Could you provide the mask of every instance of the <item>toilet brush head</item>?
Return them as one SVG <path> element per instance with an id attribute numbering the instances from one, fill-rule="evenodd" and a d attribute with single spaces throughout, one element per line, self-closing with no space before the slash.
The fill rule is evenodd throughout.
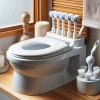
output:
<path id="1" fill-rule="evenodd" d="M 54 14 L 57 12 L 55 11 L 50 11 L 49 14 L 50 17 L 54 17 Z"/>
<path id="2" fill-rule="evenodd" d="M 73 15 L 72 17 L 71 15 L 71 19 L 73 22 L 77 22 L 79 18 L 79 15 Z"/>
<path id="3" fill-rule="evenodd" d="M 60 13 L 59 16 L 60 19 L 65 19 L 65 15 L 68 13 Z"/>
<path id="4" fill-rule="evenodd" d="M 69 13 L 71 14 L 66 14 L 65 17 L 66 20 L 71 20 L 71 18 L 73 14 Z"/>
<path id="5" fill-rule="evenodd" d="M 59 18 L 59 17 L 61 13 L 62 12 L 55 12 L 54 15 L 55 18 Z"/>

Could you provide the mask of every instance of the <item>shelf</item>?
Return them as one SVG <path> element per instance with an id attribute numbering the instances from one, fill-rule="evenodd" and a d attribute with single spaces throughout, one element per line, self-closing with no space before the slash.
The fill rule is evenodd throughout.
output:
<path id="1" fill-rule="evenodd" d="M 91 96 L 83 95 L 78 92 L 77 93 L 76 86 L 76 82 L 74 81 L 63 86 L 51 91 L 41 95 L 35 96 L 29 96 L 20 94 L 16 92 L 12 89 L 12 81 L 13 71 L 14 71 L 12 67 L 10 67 L 8 71 L 6 73 L 0 74 L 0 92 L 1 92 L 9 97 L 13 100 L 75 100 L 73 99 L 80 100 L 92 100 L 90 99 L 96 100 L 100 99 L 100 95 L 95 96 Z"/>

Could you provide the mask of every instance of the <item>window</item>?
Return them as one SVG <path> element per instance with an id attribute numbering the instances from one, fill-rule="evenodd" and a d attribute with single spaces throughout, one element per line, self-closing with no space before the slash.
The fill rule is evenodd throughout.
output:
<path id="1" fill-rule="evenodd" d="M 47 7 L 48 3 L 48 0 L 0 0 L 0 38 L 3 37 L 9 36 L 17 34 L 24 33 L 21 31 L 23 31 L 21 18 L 22 14 L 23 11 L 27 11 L 30 14 L 31 18 L 29 26 L 29 30 L 32 32 L 34 29 L 34 25 L 36 21 L 43 20 L 47 20 L 48 18 L 48 10 L 44 8 L 47 8 L 48 6 Z"/>
<path id="2" fill-rule="evenodd" d="M 0 0 L 0 15 L 1 13 L 0 18 L 0 28 L 11 26 L 18 25 L 22 23 L 21 18 L 22 12 L 26 11 L 30 14 L 31 18 L 31 23 L 32 21 L 32 0 L 9 0 L 11 1 L 7 0 Z"/>

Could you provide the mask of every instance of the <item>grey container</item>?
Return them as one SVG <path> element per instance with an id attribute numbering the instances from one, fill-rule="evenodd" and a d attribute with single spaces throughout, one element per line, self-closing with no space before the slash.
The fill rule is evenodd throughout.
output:
<path id="1" fill-rule="evenodd" d="M 90 95 L 95 95 L 99 93 L 100 93 L 100 78 L 96 79 L 91 79 L 90 81 L 86 81 L 85 78 L 80 78 L 78 75 L 77 78 L 77 89 L 80 93 Z"/>

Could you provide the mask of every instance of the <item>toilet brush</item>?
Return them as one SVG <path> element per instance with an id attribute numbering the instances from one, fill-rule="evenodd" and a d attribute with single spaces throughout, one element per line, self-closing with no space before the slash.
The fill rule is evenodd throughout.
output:
<path id="1" fill-rule="evenodd" d="M 54 34 L 56 31 L 54 21 L 54 13 L 55 15 L 56 11 L 51 11 L 50 10 L 49 15 L 52 19 L 52 26 L 51 30 Z"/>
<path id="2" fill-rule="evenodd" d="M 68 27 L 67 36 L 68 38 L 72 36 L 71 31 L 70 27 L 71 29 L 71 16 L 74 14 L 67 14 L 66 13 L 65 18 L 68 22 Z"/>
<path id="3" fill-rule="evenodd" d="M 63 37 L 66 33 L 65 28 L 65 24 L 64 20 L 65 22 L 65 17 L 66 13 L 61 13 L 60 12 L 59 17 L 62 21 L 62 27 L 61 34 Z"/>
<path id="4" fill-rule="evenodd" d="M 20 39 L 19 41 L 23 41 L 31 38 L 28 34 L 29 34 L 29 27 L 30 15 L 26 12 L 24 12 L 22 16 L 23 26 L 23 35 Z"/>
<path id="5" fill-rule="evenodd" d="M 57 20 L 57 25 L 56 34 L 59 34 L 60 36 L 60 17 L 59 19 L 60 12 L 56 12 L 55 11 L 54 16 Z"/>
<path id="6" fill-rule="evenodd" d="M 73 39 L 77 39 L 77 35 L 78 37 L 77 32 L 77 27 L 76 29 L 77 25 L 77 22 L 79 18 L 79 15 L 73 15 L 71 18 L 71 19 L 74 23 L 74 28 Z"/>
<path id="7" fill-rule="evenodd" d="M 85 26 L 82 26 L 77 37 L 77 38 L 81 38 L 83 30 L 84 30 Z"/>
<path id="8" fill-rule="evenodd" d="M 88 66 L 88 70 L 87 73 L 90 73 L 92 77 L 92 67 L 95 62 L 95 58 L 93 56 L 96 50 L 99 43 L 99 40 L 97 40 L 94 45 L 91 51 L 90 57 L 89 55 L 86 59 L 86 62 Z"/>

